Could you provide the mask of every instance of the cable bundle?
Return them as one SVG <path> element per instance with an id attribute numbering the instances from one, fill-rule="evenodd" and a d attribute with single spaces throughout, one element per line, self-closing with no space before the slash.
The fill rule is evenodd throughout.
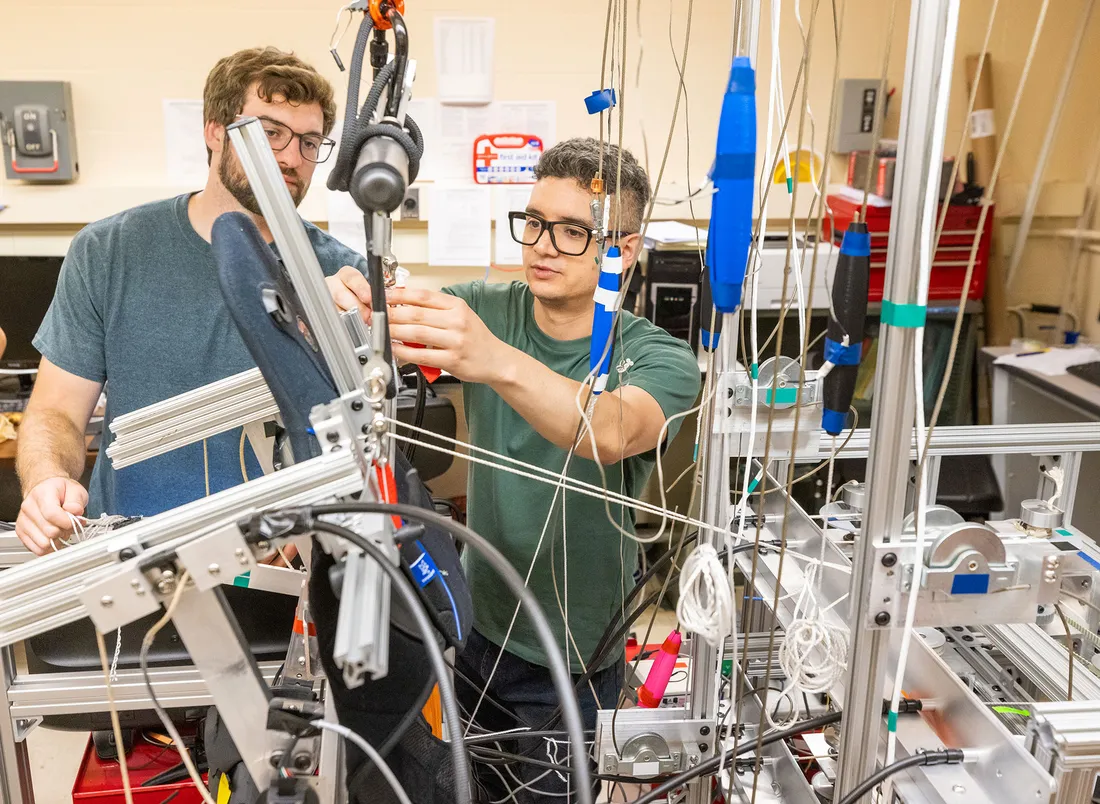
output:
<path id="1" fill-rule="evenodd" d="M 733 594 L 726 571 L 714 547 L 708 543 L 700 543 L 686 559 L 679 581 L 680 598 L 677 607 L 677 617 L 683 628 L 702 637 L 711 647 L 720 648 L 724 640 L 732 631 L 733 617 Z"/>
<path id="2" fill-rule="evenodd" d="M 823 693 L 829 691 L 841 678 L 845 672 L 849 643 L 849 633 L 846 627 L 830 623 L 825 616 L 831 607 L 821 609 L 812 592 L 819 569 L 815 564 L 808 569 L 804 586 L 779 652 L 779 661 L 787 679 L 784 694 L 796 689 L 805 693 Z"/>

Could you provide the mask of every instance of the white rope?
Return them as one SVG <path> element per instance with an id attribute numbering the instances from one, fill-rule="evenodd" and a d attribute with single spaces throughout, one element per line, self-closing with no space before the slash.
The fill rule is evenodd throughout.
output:
<path id="1" fill-rule="evenodd" d="M 566 477 L 565 486 L 571 491 L 600 499 L 609 498 L 640 511 L 644 511 L 667 517 L 671 521 L 690 525 L 701 530 L 728 536 L 741 542 L 751 542 L 755 540 L 731 531 L 642 501 L 612 492 L 603 493 L 589 484 Z M 533 471 L 526 471 L 446 448 L 439 445 L 394 433 L 389 435 L 399 441 L 418 444 L 420 448 L 427 448 L 465 460 L 550 485 L 558 485 L 560 478 L 556 473 L 553 478 L 540 477 L 532 472 L 547 472 L 542 468 L 434 433 L 421 430 L 436 439 L 447 440 L 476 451 L 486 452 L 511 463 L 516 463 Z M 807 563 L 819 564 L 818 559 L 788 549 L 785 555 Z M 828 562 L 821 565 L 845 573 L 851 573 L 851 566 Z M 419 429 L 398 421 L 401 426 L 414 430 Z M 645 544 L 651 541 L 634 537 L 637 542 Z"/>
<path id="2" fill-rule="evenodd" d="M 713 647 L 720 648 L 733 627 L 733 595 L 725 569 L 714 547 L 710 543 L 702 542 L 686 557 L 679 581 L 680 596 L 677 606 L 677 618 L 683 628 L 699 636 Z"/>

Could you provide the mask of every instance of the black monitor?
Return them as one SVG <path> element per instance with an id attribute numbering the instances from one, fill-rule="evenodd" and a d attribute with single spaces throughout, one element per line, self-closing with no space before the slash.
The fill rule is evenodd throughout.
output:
<path id="1" fill-rule="evenodd" d="M 7 337 L 7 346 L 0 360 L 0 369 L 15 370 L 37 368 L 41 356 L 31 343 L 53 299 L 63 258 L 56 257 L 0 256 L 0 327 Z"/>

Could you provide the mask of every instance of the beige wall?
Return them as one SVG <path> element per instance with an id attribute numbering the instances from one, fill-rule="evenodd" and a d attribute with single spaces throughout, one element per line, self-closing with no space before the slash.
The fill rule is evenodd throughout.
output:
<path id="1" fill-rule="evenodd" d="M 240 47 L 267 43 L 294 50 L 320 68 L 343 95 L 345 75 L 338 72 L 327 51 L 337 3 L 312 0 L 194 0 L 184 3 L 150 0 L 90 0 L 52 4 L 50 36 L 42 36 L 42 12 L 34 5 L 0 0 L 4 24 L 0 79 L 60 79 L 72 81 L 82 174 L 78 184 L 59 188 L 0 185 L 0 200 L 12 207 L 0 216 L 0 250 L 61 252 L 79 224 L 137 202 L 187 189 L 168 186 L 165 176 L 161 99 L 199 97 L 206 72 L 217 58 Z M 409 0 L 407 13 L 413 53 L 420 65 L 415 93 L 424 97 L 435 95 L 432 19 L 438 15 L 486 15 L 496 17 L 496 98 L 556 100 L 559 138 L 595 132 L 594 120 L 585 114 L 582 98 L 598 84 L 603 32 L 603 3 L 586 4 L 587 11 L 566 14 L 552 4 L 522 0 L 503 3 L 480 0 Z M 673 142 L 662 195 L 674 197 L 704 176 L 712 158 L 719 106 L 727 74 L 730 50 L 731 0 L 696 0 L 686 79 L 688 95 Z M 643 129 L 654 174 L 668 131 L 677 79 L 669 43 L 669 8 L 675 9 L 670 38 L 681 47 L 687 0 L 642 0 L 640 24 L 633 19 L 637 5 L 631 2 L 625 142 L 644 158 Z M 1003 170 L 1004 213 L 1018 212 L 1030 176 L 1082 0 L 1052 2 Z M 1046 180 L 1063 184 L 1044 192 L 1044 211 L 1074 217 L 1080 208 L 1081 182 L 1093 149 L 1100 117 L 1090 84 L 1100 67 L 1100 21 L 1093 20 Z M 1041 0 L 1003 0 L 991 42 L 999 131 L 1003 130 Z M 876 77 L 881 69 L 886 24 L 893 0 L 847 0 L 841 39 L 840 76 Z M 816 125 L 815 149 L 824 151 L 835 50 L 829 0 L 821 0 L 809 76 L 810 98 Z M 1015 300 L 1059 301 L 1061 268 L 1069 254 L 1066 243 L 1045 238 L 1030 244 Z M 957 145 L 966 101 L 962 56 L 979 49 L 992 0 L 964 0 L 948 134 L 949 151 Z M 425 231 L 422 226 L 401 226 L 397 238 L 420 281 L 433 285 L 482 274 L 480 270 L 423 267 Z M 790 3 L 784 3 L 782 45 L 785 88 L 790 93 L 802 48 Z M 889 84 L 901 88 L 909 4 L 899 0 Z M 324 222 L 326 205 L 317 187 L 302 207 L 306 217 Z M 1100 272 L 1089 263 L 1095 289 L 1086 319 L 1095 321 L 1100 295 Z M 790 208 L 784 192 L 776 192 L 769 207 L 773 215 L 786 215 Z M 644 45 L 640 90 L 634 83 L 639 31 Z M 766 14 L 759 62 L 770 59 Z M 897 94 L 887 123 L 887 135 L 897 131 Z M 684 206 L 660 209 L 666 216 L 686 218 L 690 212 Z M 803 17 L 808 23 L 814 0 L 802 0 Z M 1066 225 L 1067 219 L 1041 220 L 1036 225 Z M 708 204 L 695 204 L 696 214 L 706 217 Z M 810 197 L 802 188 L 799 213 Z M 794 146 L 798 129 L 792 124 L 789 139 Z M 350 55 L 351 32 L 341 46 Z"/>

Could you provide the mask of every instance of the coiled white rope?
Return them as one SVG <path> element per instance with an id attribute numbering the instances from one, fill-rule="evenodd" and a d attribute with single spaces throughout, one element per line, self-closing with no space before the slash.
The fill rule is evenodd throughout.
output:
<path id="1" fill-rule="evenodd" d="M 680 625 L 686 630 L 698 635 L 713 647 L 719 648 L 731 632 L 733 621 L 733 594 L 725 569 L 713 545 L 703 542 L 698 545 L 686 559 L 680 576 L 679 586 L 680 596 L 677 606 L 677 615 Z"/>

